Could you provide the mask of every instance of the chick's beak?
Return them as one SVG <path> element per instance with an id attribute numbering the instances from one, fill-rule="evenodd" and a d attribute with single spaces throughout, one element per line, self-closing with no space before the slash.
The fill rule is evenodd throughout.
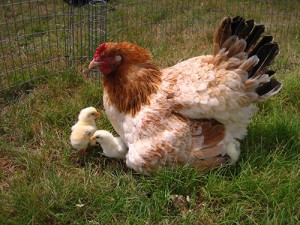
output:
<path id="1" fill-rule="evenodd" d="M 90 69 L 91 69 L 99 65 L 100 65 L 100 63 L 95 61 L 94 58 L 90 63 L 88 67 Z"/>
<path id="2" fill-rule="evenodd" d="M 96 137 L 94 136 L 90 138 L 90 140 L 95 141 L 96 139 Z"/>
<path id="3" fill-rule="evenodd" d="M 101 115 L 99 114 L 101 113 L 97 112 L 93 114 L 95 115 L 95 117 L 97 118 Z"/>

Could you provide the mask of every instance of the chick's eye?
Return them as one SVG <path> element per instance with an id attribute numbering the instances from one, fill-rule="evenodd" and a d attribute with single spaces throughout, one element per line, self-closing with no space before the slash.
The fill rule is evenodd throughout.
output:
<path id="1" fill-rule="evenodd" d="M 96 136 L 97 140 L 99 137 L 100 136 Z"/>

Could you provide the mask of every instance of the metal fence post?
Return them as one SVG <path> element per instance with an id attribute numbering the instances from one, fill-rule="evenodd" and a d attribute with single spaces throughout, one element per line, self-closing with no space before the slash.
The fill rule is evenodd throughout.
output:
<path id="1" fill-rule="evenodd" d="M 88 41 L 89 45 L 88 52 L 88 58 L 92 60 L 95 49 L 102 43 L 106 41 L 106 24 L 107 6 L 107 2 L 103 0 L 92 0 L 88 3 L 90 4 L 89 13 L 89 20 L 88 24 L 89 28 L 89 34 Z M 97 70 L 93 70 L 89 72 L 91 76 L 99 76 L 99 71 Z"/>

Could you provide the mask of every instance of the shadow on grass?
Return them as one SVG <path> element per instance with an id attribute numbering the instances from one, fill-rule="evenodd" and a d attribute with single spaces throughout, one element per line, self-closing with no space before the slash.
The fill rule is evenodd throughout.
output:
<path id="1" fill-rule="evenodd" d="M 293 156 L 300 153 L 300 131 L 299 123 L 295 123 L 287 118 L 282 118 L 280 119 L 274 120 L 274 123 L 264 123 L 266 122 L 258 123 L 253 123 L 249 128 L 249 132 L 247 137 L 244 142 L 243 147 L 244 151 L 249 153 L 258 151 L 263 154 L 271 154 L 275 152 L 278 153 L 283 154 L 286 156 Z"/>
<path id="2" fill-rule="evenodd" d="M 105 170 L 109 171 L 113 173 L 115 172 L 118 173 L 126 173 L 130 171 L 131 171 L 131 169 L 127 167 L 125 161 L 106 157 L 102 153 L 103 151 L 101 147 L 97 147 L 89 146 L 86 153 L 80 153 L 75 151 L 75 150 L 69 154 L 69 158 L 72 163 L 75 167 L 85 168 L 89 167 L 92 169 L 96 169 L 101 171 L 105 171 Z"/>

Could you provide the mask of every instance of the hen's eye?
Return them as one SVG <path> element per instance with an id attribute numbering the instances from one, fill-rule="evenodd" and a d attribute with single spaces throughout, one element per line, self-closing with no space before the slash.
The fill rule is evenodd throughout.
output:
<path id="1" fill-rule="evenodd" d="M 96 136 L 97 140 L 99 137 L 100 136 Z"/>

